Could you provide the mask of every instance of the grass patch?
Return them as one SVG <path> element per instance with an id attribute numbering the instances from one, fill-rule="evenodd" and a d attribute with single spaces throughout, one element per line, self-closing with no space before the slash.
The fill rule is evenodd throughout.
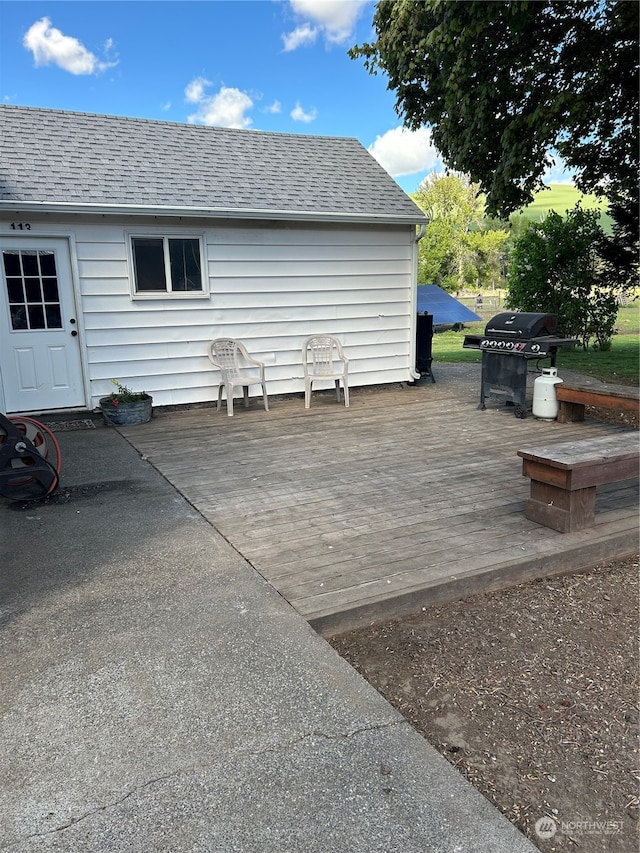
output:
<path id="1" fill-rule="evenodd" d="M 617 325 L 618 334 L 613 337 L 611 350 L 605 352 L 591 351 L 584 352 L 580 347 L 570 350 L 559 349 L 557 359 L 558 373 L 562 376 L 562 368 L 579 372 L 598 379 L 614 383 L 638 386 L 640 374 L 640 338 L 638 309 L 636 304 L 619 309 Z M 436 332 L 433 337 L 432 352 L 434 362 L 480 363 L 482 358 L 481 351 L 463 349 L 462 344 L 467 333 L 483 334 L 485 325 L 491 317 L 487 316 L 482 323 L 470 324 L 459 332 L 450 331 Z M 548 366 L 550 362 L 546 359 L 541 366 Z"/>
<path id="2" fill-rule="evenodd" d="M 548 189 L 539 191 L 535 196 L 533 202 L 522 211 L 530 218 L 543 218 L 552 209 L 562 215 L 575 206 L 577 202 L 581 201 L 583 208 L 588 209 L 596 208 L 604 211 L 607 206 L 606 200 L 600 199 L 594 195 L 581 193 L 576 187 L 566 184 L 551 184 Z"/>
<path id="3" fill-rule="evenodd" d="M 610 233 L 612 221 L 606 212 L 608 205 L 606 199 L 601 199 L 591 194 L 582 194 L 576 187 L 566 184 L 551 184 L 547 189 L 539 191 L 530 205 L 520 211 L 521 215 L 533 221 L 543 221 L 551 209 L 564 217 L 567 211 L 573 209 L 579 200 L 585 210 L 596 209 L 600 211 L 600 225 L 606 233 Z"/>

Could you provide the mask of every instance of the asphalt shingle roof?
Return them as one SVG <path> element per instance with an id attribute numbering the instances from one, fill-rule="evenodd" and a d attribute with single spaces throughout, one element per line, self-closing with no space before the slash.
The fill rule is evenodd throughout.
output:
<path id="1" fill-rule="evenodd" d="M 294 217 L 334 214 L 338 217 L 423 222 L 425 216 L 356 139 L 240 130 L 16 106 L 2 105 L 0 109 L 0 202 L 18 202 L 51 205 L 133 206 L 143 209 L 208 210 L 238 215 L 241 211 L 290 213 Z"/>

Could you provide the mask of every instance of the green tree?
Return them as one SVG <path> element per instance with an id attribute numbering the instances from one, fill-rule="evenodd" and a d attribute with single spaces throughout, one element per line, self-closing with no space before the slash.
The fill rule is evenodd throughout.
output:
<path id="1" fill-rule="evenodd" d="M 440 174 L 434 172 L 427 176 L 421 183 L 415 196 L 417 202 L 431 220 L 445 220 L 458 227 L 467 230 L 473 225 L 479 225 L 484 217 L 485 205 L 485 198 L 480 193 L 480 186 L 470 182 L 466 176 L 453 173 Z"/>
<path id="2" fill-rule="evenodd" d="M 409 129 L 430 125 L 434 141 L 449 167 L 469 174 L 486 192 L 488 213 L 504 218 L 531 201 L 549 164 L 550 152 L 557 151 L 569 167 L 576 170 L 576 186 L 582 191 L 607 197 L 615 223 L 608 257 L 619 286 L 628 286 L 636 263 L 638 231 L 638 4 L 621 0 L 536 0 L 505 0 L 501 2 L 444 2 L 440 0 L 379 0 L 373 22 L 377 40 L 350 49 L 351 58 L 362 57 L 369 72 L 385 71 L 397 96 L 396 109 Z"/>
<path id="3" fill-rule="evenodd" d="M 430 218 L 430 223 L 419 245 L 418 274 L 420 282 L 437 284 L 450 293 L 462 288 L 488 287 L 499 282 L 501 277 L 504 246 L 508 236 L 503 229 L 487 228 L 484 221 L 485 199 L 479 192 L 479 185 L 471 183 L 465 175 L 432 173 L 423 181 L 414 197 L 416 202 Z"/>
<path id="4" fill-rule="evenodd" d="M 605 269 L 596 249 L 604 237 L 596 210 L 585 211 L 578 205 L 564 217 L 553 211 L 540 223 L 533 223 L 515 239 L 511 253 L 508 277 L 508 293 L 504 306 L 525 311 L 554 313 L 558 316 L 559 330 L 565 335 L 578 338 L 586 351 L 591 339 L 595 339 L 595 346 L 601 350 L 609 349 L 617 313 L 617 301 L 614 290 L 608 283 Z"/>

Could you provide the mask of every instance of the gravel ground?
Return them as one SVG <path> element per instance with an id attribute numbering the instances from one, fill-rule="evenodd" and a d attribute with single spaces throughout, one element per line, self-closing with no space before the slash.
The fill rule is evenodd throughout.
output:
<path id="1" fill-rule="evenodd" d="M 476 787 L 543 851 L 637 851 L 639 807 L 638 557 L 603 565 L 583 574 L 547 578 L 444 605 L 333 637 L 330 643 Z"/>

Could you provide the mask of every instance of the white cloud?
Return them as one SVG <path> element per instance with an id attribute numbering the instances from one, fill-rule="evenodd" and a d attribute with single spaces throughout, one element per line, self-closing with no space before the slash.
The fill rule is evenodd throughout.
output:
<path id="1" fill-rule="evenodd" d="M 161 111 L 168 111 L 170 110 L 172 105 L 171 101 L 167 101 L 163 103 L 162 103 L 160 107 Z"/>
<path id="2" fill-rule="evenodd" d="M 312 43 L 315 39 L 317 30 L 321 31 L 329 43 L 342 44 L 352 36 L 356 23 L 369 0 L 290 0 L 291 9 L 297 17 L 306 21 L 290 34 L 283 36 L 285 43 L 285 50 L 293 50 L 298 47 Z M 302 33 L 308 33 L 307 38 L 302 38 Z M 313 31 L 314 37 L 310 37 Z"/>
<path id="3" fill-rule="evenodd" d="M 318 30 L 312 27 L 309 23 L 305 23 L 290 33 L 281 35 L 284 45 L 284 51 L 289 52 L 297 49 L 298 47 L 314 43 L 318 34 Z"/>
<path id="4" fill-rule="evenodd" d="M 276 100 L 273 103 L 265 108 L 265 112 L 272 114 L 280 114 L 282 111 L 282 106 L 280 101 Z"/>
<path id="5" fill-rule="evenodd" d="M 205 88 L 212 84 L 204 78 L 196 78 L 184 88 L 187 101 L 198 105 L 197 112 L 187 117 L 189 122 L 215 126 L 240 129 L 249 127 L 252 123 L 252 119 L 244 114 L 254 106 L 252 99 L 244 92 L 237 89 L 222 86 L 217 94 L 211 95 L 205 94 Z"/>
<path id="6" fill-rule="evenodd" d="M 206 87 L 213 84 L 204 77 L 197 77 L 185 86 L 185 96 L 187 101 L 191 103 L 197 103 L 205 99 L 205 93 L 204 91 Z"/>
<path id="7" fill-rule="evenodd" d="M 305 123 L 309 123 L 315 120 L 317 116 L 317 111 L 314 107 L 306 113 L 298 101 L 295 107 L 291 112 L 290 115 L 293 120 Z"/>
<path id="8" fill-rule="evenodd" d="M 394 177 L 432 170 L 436 169 L 441 163 L 439 152 L 432 143 L 430 131 L 426 128 L 422 128 L 416 131 L 411 131 L 402 127 L 397 127 L 376 138 L 374 142 L 368 149 L 371 154 L 390 175 Z"/>
<path id="9" fill-rule="evenodd" d="M 36 66 L 53 64 L 75 75 L 89 75 L 98 73 L 118 64 L 117 60 L 110 62 L 100 60 L 80 43 L 76 38 L 64 35 L 61 31 L 53 27 L 49 18 L 44 17 L 32 25 L 26 33 L 23 39 L 23 46 L 33 53 Z M 105 51 L 111 50 L 113 43 L 110 38 L 105 44 Z"/>

